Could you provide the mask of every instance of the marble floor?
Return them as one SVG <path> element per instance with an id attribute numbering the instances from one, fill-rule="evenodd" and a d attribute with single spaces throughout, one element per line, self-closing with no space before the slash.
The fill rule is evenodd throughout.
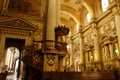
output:
<path id="1" fill-rule="evenodd" d="M 9 74 L 6 79 L 7 80 L 22 80 L 19 78 L 17 78 L 17 73 L 12 73 L 14 74 Z"/>

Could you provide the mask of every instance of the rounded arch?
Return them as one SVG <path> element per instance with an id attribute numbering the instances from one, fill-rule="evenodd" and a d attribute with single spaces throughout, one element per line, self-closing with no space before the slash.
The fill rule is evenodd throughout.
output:
<path id="1" fill-rule="evenodd" d="M 77 24 L 79 25 L 80 23 L 78 19 L 70 13 L 66 11 L 60 11 L 60 13 L 65 14 L 71 17 L 72 19 L 73 17 L 73 19 L 76 23 Z"/>
<path id="2" fill-rule="evenodd" d="M 69 25 L 71 22 L 70 21 L 72 21 L 75 24 L 74 27 L 72 26 L 72 27 L 70 27 L 69 37 L 70 36 L 76 33 L 79 31 L 79 26 L 80 26 L 80 23 L 79 20 L 73 15 L 72 14 L 66 11 L 61 11 L 60 13 L 64 15 L 68 15 L 70 17 L 70 20 L 69 20 Z M 73 21 L 72 21 L 73 20 Z M 70 26 L 70 25 L 69 26 Z"/>
<path id="3" fill-rule="evenodd" d="M 82 4 L 83 4 L 85 8 L 89 11 L 91 15 L 91 19 L 94 18 L 95 18 L 95 14 L 94 10 L 92 6 L 88 1 L 84 0 Z"/>

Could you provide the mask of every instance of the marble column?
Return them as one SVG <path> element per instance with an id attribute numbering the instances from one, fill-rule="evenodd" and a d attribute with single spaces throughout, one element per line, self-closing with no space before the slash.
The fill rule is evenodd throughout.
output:
<path id="1" fill-rule="evenodd" d="M 85 65 L 84 61 L 85 57 L 84 59 L 83 47 L 83 35 L 80 31 L 80 54 L 79 52 L 80 56 L 80 64 L 79 62 L 81 69 L 81 71 L 84 71 L 84 63 Z"/>
<path id="2" fill-rule="evenodd" d="M 93 32 L 94 36 L 94 50 L 95 48 L 94 55 L 94 62 L 100 62 L 101 61 L 100 56 L 99 46 L 98 33 L 97 27 L 96 23 L 92 23 L 92 25 L 94 32 L 93 30 L 94 34 Z"/>
<path id="3" fill-rule="evenodd" d="M 58 23 L 58 19 L 59 15 L 58 17 L 59 13 L 57 9 L 60 5 L 58 5 L 58 4 L 60 0 L 48 0 L 48 5 L 47 18 L 46 33 L 45 37 L 47 37 L 45 39 L 46 41 L 49 40 L 55 41 L 55 31 L 54 30 L 56 26 L 57 28 Z M 53 53 L 49 52 L 51 53 L 45 54 L 44 55 L 44 62 L 43 67 L 44 67 L 43 71 L 54 71 L 58 70 L 58 66 L 59 62 L 58 64 L 59 59 L 58 61 L 59 57 L 58 59 L 59 55 L 58 57 L 57 53 L 53 55 Z M 53 60 L 51 61 L 55 63 L 51 66 L 50 67 L 49 62 L 52 62 L 49 60 Z M 47 44 L 45 44 L 45 47 L 50 46 Z M 48 57 L 49 56 L 51 57 Z"/>
<path id="4" fill-rule="evenodd" d="M 53 40 L 54 42 L 55 38 L 55 34 L 54 30 L 57 25 L 56 20 L 57 22 L 57 15 L 56 17 L 57 13 L 57 8 L 56 10 L 57 6 L 57 0 L 48 0 L 48 7 L 47 20 L 46 33 L 46 40 Z"/>
<path id="5" fill-rule="evenodd" d="M 80 64 L 84 64 L 84 60 L 83 47 L 83 37 L 81 32 L 80 35 Z"/>

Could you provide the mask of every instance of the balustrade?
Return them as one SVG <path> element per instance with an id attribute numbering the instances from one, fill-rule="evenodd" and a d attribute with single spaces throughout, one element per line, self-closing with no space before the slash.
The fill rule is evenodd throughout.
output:
<path id="1" fill-rule="evenodd" d="M 55 41 L 49 40 L 45 41 L 34 41 L 34 47 L 36 51 L 39 50 L 45 51 L 48 50 L 56 50 L 63 51 L 67 51 L 67 44 L 62 42 Z"/>

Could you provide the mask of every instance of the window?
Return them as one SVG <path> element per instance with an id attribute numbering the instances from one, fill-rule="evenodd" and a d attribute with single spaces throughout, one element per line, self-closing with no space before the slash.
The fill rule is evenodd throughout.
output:
<path id="1" fill-rule="evenodd" d="M 87 13 L 87 22 L 90 22 L 91 18 L 90 13 Z"/>
<path id="2" fill-rule="evenodd" d="M 80 25 L 76 24 L 76 32 L 80 31 L 79 30 L 79 26 Z"/>
<path id="3" fill-rule="evenodd" d="M 107 9 L 109 5 L 109 0 L 101 0 L 102 2 L 101 1 L 102 5 L 102 9 L 104 13 Z"/>

